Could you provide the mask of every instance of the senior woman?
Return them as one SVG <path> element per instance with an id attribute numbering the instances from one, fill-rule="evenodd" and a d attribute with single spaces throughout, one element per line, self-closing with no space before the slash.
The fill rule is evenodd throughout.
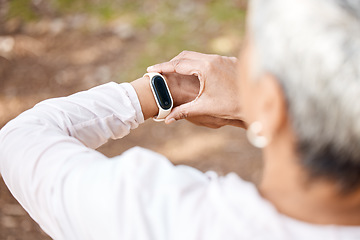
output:
<path id="1" fill-rule="evenodd" d="M 55 239 L 275 239 L 360 239 L 360 123 L 360 106 L 356 101 L 360 94 L 360 5 L 357 1 L 333 0 L 255 0 L 251 2 L 246 43 L 239 59 L 189 52 L 184 52 L 169 62 L 150 67 L 148 71 L 166 74 L 176 108 L 166 118 L 167 123 L 185 118 L 197 124 L 213 127 L 219 127 L 226 124 L 247 127 L 249 141 L 263 150 L 264 162 L 263 177 L 258 189 L 233 174 L 222 177 L 211 174 L 204 174 L 185 166 L 174 166 L 164 157 L 144 149 L 136 148 L 110 160 L 90 148 L 96 148 L 110 138 L 121 138 L 147 118 L 157 115 L 159 110 L 151 92 L 147 75 L 129 84 L 108 84 L 64 98 L 44 101 L 7 124 L 0 132 L 1 173 L 15 197 L 48 234 Z"/>

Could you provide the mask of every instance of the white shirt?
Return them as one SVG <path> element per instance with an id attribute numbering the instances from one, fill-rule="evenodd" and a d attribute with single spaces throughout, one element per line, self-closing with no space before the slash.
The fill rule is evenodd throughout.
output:
<path id="1" fill-rule="evenodd" d="M 52 238 L 70 240 L 75 239 L 88 240 L 97 239 L 152 240 L 249 239 L 253 240 L 260 239 L 360 239 L 360 227 L 320 226 L 300 222 L 279 214 L 273 206 L 261 197 L 253 184 L 244 181 L 235 174 L 219 177 L 213 171 L 206 174 L 187 166 L 174 166 L 164 157 L 148 150 L 136 147 L 114 158 L 109 158 L 94 150 L 111 138 L 116 139 L 124 137 L 144 120 L 136 93 L 130 84 L 109 83 L 68 97 L 46 100 L 20 115 L 5 126 L 0 132 L 0 171 L 11 192 L 32 217 Z"/>

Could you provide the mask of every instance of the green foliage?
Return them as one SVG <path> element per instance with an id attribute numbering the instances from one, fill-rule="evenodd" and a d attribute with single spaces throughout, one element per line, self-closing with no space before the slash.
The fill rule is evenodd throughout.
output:
<path id="1" fill-rule="evenodd" d="M 234 2 L 230 1 L 213 0 L 210 4 L 209 10 L 209 14 L 213 17 L 222 22 L 236 21 L 243 20 L 245 16 L 245 12 L 243 9 L 242 11 L 237 8 L 234 4 Z"/>
<path id="2" fill-rule="evenodd" d="M 65 13 L 71 13 L 80 12 L 85 13 L 96 16 L 103 20 L 109 20 L 113 19 L 116 15 L 116 10 L 114 7 L 113 1 L 108 0 L 104 0 L 100 2 L 97 2 L 85 0 L 55 0 L 54 6 L 55 4 L 57 11 Z"/>
<path id="3" fill-rule="evenodd" d="M 9 1 L 9 7 L 8 18 L 19 18 L 25 21 L 27 21 L 36 20 L 38 17 L 33 10 L 31 6 L 31 0 L 11 0 L 13 1 Z"/>
<path id="4" fill-rule="evenodd" d="M 55 4 L 57 4 L 60 9 L 64 10 L 68 10 L 73 8 L 75 6 L 73 5 L 78 5 L 78 6 L 83 4 L 85 2 L 82 0 L 75 0 L 77 1 L 71 0 L 57 0 Z"/>
<path id="5" fill-rule="evenodd" d="M 137 14 L 134 22 L 135 27 L 139 28 L 143 28 L 144 29 L 149 27 L 150 23 L 149 16 L 147 16 L 143 14 Z"/>
<path id="6" fill-rule="evenodd" d="M 211 40 L 223 36 L 238 36 L 240 38 L 244 28 L 243 24 L 245 17 L 245 10 L 236 6 L 236 0 L 214 0 L 200 1 L 184 0 L 180 1 L 176 0 L 165 0 L 159 1 L 149 0 L 145 1 L 137 0 L 48 0 L 51 8 L 59 15 L 82 13 L 93 18 L 98 18 L 105 25 L 112 22 L 114 20 L 123 21 L 132 26 L 136 32 L 146 40 L 138 51 L 140 52 L 136 62 L 131 67 L 121 74 L 120 80 L 132 79 L 138 76 L 138 72 L 144 72 L 147 66 L 170 59 L 179 53 L 183 50 L 189 50 L 205 52 L 210 52 L 214 51 L 210 48 Z M 19 17 L 26 21 L 34 20 L 38 17 L 41 17 L 41 12 L 36 14 L 31 6 L 31 0 L 11 0 L 9 17 Z"/>
<path id="7" fill-rule="evenodd" d="M 50 8 L 60 15 L 66 14 L 77 13 L 75 12 L 85 13 L 89 14 L 104 20 L 110 20 L 117 16 L 119 11 L 117 11 L 118 8 L 114 1 L 108 0 L 98 1 L 90 0 L 53 0 L 46 3 L 50 6 Z M 36 11 L 31 0 L 10 0 L 9 3 L 9 9 L 8 18 L 17 18 L 21 19 L 26 22 L 36 20 L 42 17 L 42 13 L 40 8 L 40 11 Z M 125 4 L 129 6 L 133 4 Z"/>

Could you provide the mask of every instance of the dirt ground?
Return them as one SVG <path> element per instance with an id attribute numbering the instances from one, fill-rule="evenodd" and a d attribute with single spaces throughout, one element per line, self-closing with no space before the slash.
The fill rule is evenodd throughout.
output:
<path id="1" fill-rule="evenodd" d="M 110 81 L 118 81 L 118 73 L 127 68 L 132 67 L 132 62 L 141 55 L 142 47 L 147 38 L 140 33 L 129 38 L 119 38 L 119 35 L 108 31 L 102 31 L 87 33 L 75 31 L 70 29 L 59 32 L 48 32 L 44 22 L 43 30 L 38 26 L 26 30 L 16 31 L 0 36 L 0 127 L 23 111 L 31 107 L 39 101 L 52 97 L 65 96 Z M 229 172 L 235 172 L 245 179 L 256 183 L 260 178 L 262 162 L 260 152 L 249 145 L 242 129 L 231 127 L 225 127 L 215 130 L 195 126 L 185 121 L 181 121 L 169 126 L 149 120 L 122 140 L 110 141 L 98 150 L 110 157 L 118 155 L 127 149 L 136 146 L 140 146 L 151 149 L 165 155 L 175 164 L 182 164 L 189 165 L 204 171 L 213 170 L 223 175 Z M 50 239 L 27 214 L 12 196 L 1 179 L 0 184 L 0 239 L 9 240 L 27 239 L 31 240 Z M 144 72 L 139 72 L 137 76 L 141 76 Z"/>

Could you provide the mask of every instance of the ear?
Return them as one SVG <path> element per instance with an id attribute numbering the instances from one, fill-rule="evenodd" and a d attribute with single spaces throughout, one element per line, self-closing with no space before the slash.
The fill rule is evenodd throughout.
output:
<path id="1" fill-rule="evenodd" d="M 254 111 L 255 119 L 263 124 L 263 130 L 262 134 L 267 138 L 272 139 L 280 133 L 287 125 L 287 106 L 286 99 L 284 94 L 283 89 L 279 82 L 274 75 L 270 74 L 263 74 L 261 78 L 256 81 L 257 105 Z"/>

